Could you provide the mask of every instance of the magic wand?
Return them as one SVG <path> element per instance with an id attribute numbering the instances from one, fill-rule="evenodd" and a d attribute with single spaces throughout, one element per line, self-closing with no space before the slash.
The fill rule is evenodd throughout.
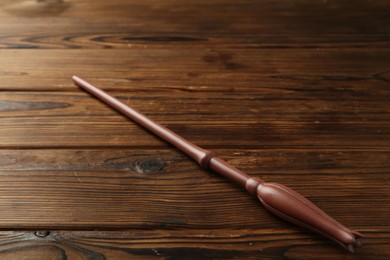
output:
<path id="1" fill-rule="evenodd" d="M 196 161 L 203 169 L 210 169 L 228 178 L 244 187 L 251 194 L 258 197 L 264 207 L 280 218 L 316 232 L 325 236 L 333 240 L 348 250 L 354 253 L 354 248 L 362 245 L 362 235 L 355 231 L 349 229 L 332 218 L 304 197 L 291 189 L 277 183 L 266 182 L 256 177 L 251 177 L 237 169 L 220 158 L 216 157 L 214 153 L 199 147 L 183 138 L 167 128 L 159 124 L 96 87 L 76 76 L 71 77 L 75 84 L 126 116 L 180 150 Z"/>

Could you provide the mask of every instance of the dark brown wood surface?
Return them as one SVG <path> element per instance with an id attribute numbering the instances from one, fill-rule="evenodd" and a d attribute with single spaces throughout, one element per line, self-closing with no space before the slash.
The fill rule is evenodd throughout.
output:
<path id="1" fill-rule="evenodd" d="M 63 0 L 3 0 L 0 7 L 0 259 L 269 259 L 286 257 L 296 259 L 320 258 L 329 259 L 390 259 L 390 3 L 386 1 L 333 1 L 329 0 L 263 1 L 203 0 L 197 1 Z M 340 222 L 365 234 L 365 245 L 354 254 L 346 253 L 331 241 L 277 219 L 262 207 L 256 198 L 224 178 L 203 170 L 181 153 L 77 88 L 70 79 L 73 74 L 83 77 L 193 142 L 214 152 L 248 174 L 284 184 L 303 194 Z"/>

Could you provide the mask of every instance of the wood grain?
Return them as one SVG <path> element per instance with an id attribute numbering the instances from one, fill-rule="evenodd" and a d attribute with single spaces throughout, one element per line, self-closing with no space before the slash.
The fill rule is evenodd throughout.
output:
<path id="1" fill-rule="evenodd" d="M 38 237 L 32 232 L 0 232 L 0 256 L 4 258 L 20 258 L 28 254 L 31 259 L 39 259 L 49 257 L 53 259 L 152 259 L 237 259 L 257 259 L 261 258 L 272 259 L 277 255 L 288 258 L 310 257 L 317 254 L 319 259 L 339 258 L 348 259 L 387 259 L 383 257 L 390 253 L 388 250 L 380 252 L 380 243 L 389 243 L 390 239 L 389 234 L 385 235 L 371 231 L 366 232 L 367 236 L 373 237 L 372 243 L 359 250 L 359 256 L 355 257 L 339 251 L 333 247 L 324 248 L 322 244 L 327 242 L 291 231 L 262 230 L 261 232 L 250 230 L 225 229 L 212 231 L 208 230 L 192 230 L 188 231 L 166 230 L 151 231 L 141 230 L 135 230 L 119 232 L 105 231 L 98 232 L 82 231 L 71 232 L 67 231 L 51 231 L 47 237 Z"/>
<path id="2" fill-rule="evenodd" d="M 219 147 L 244 147 L 248 148 L 271 147 L 291 147 L 295 146 L 315 148 L 342 148 L 387 149 L 390 139 L 390 127 L 386 118 L 390 110 L 389 95 L 356 97 L 352 94 L 345 94 L 345 99 L 340 100 L 340 96 L 331 96 L 327 99 L 318 99 L 318 94 L 295 94 L 294 98 L 281 92 L 273 93 L 239 94 L 226 92 L 213 96 L 203 93 L 175 93 L 175 102 L 170 95 L 151 93 L 116 93 L 122 100 L 199 145 L 212 148 Z M 0 147 L 67 147 L 71 146 L 86 147 L 167 147 L 166 144 L 98 101 L 80 91 L 76 93 L 24 92 L 0 92 L 0 111 L 2 111 L 0 134 Z M 224 130 L 224 135 L 219 134 Z M 373 139 L 374 134 L 377 138 Z"/>
<path id="3" fill-rule="evenodd" d="M 221 45 L 223 47 L 194 49 L 186 47 L 168 48 L 158 48 L 151 46 L 143 48 L 97 50 L 93 49 L 41 50 L 16 50 L 12 49 L 0 50 L 1 57 L 0 70 L 3 79 L 0 83 L 0 90 L 41 90 L 48 91 L 69 90 L 73 91 L 77 89 L 69 79 L 74 73 L 106 89 L 145 92 L 162 92 L 175 93 L 180 91 L 195 92 L 225 92 L 242 93 L 283 91 L 286 95 L 304 92 L 315 95 L 322 94 L 321 98 L 330 97 L 322 91 L 331 91 L 334 97 L 354 94 L 358 97 L 364 97 L 366 92 L 370 90 L 370 95 L 381 96 L 382 92 L 387 93 L 390 76 L 388 62 L 390 55 L 387 49 L 376 49 L 364 52 L 359 49 L 343 49 L 341 53 L 336 49 L 315 49 L 309 50 L 244 48 L 234 49 Z M 371 92 L 374 87 L 379 92 Z"/>
<path id="4" fill-rule="evenodd" d="M 290 226 L 280 222 L 259 205 L 257 199 L 249 197 L 245 191 L 219 176 L 201 169 L 184 155 L 170 150 L 79 150 L 38 150 L 2 150 L 0 166 L 2 182 L 0 192 L 2 199 L 0 217 L 2 221 L 0 228 L 5 229 L 11 226 L 21 229 L 39 227 L 45 229 L 75 229 L 140 228 L 175 228 L 198 229 L 205 228 L 216 229 L 227 227 L 264 229 Z M 353 226 L 359 224 L 359 228 L 380 228 L 387 220 L 389 196 L 386 187 L 377 187 L 377 183 L 384 180 L 384 174 L 388 173 L 389 163 L 381 166 L 380 162 L 389 160 L 390 153 L 374 152 L 307 151 L 281 150 L 273 150 L 268 151 L 248 150 L 237 152 L 221 150 L 216 152 L 223 158 L 250 174 L 264 179 L 283 183 L 297 190 L 311 199 L 337 219 Z M 375 208 L 369 206 L 379 200 L 385 206 Z M 294 161 L 301 157 L 314 159 L 309 161 Z M 354 163 L 357 159 L 361 162 L 358 168 Z M 93 208 L 84 206 L 93 204 Z"/>
<path id="5" fill-rule="evenodd" d="M 201 0 L 191 4 L 176 0 L 165 1 L 149 0 L 141 2 L 116 0 L 108 2 L 103 0 L 70 1 L 41 1 L 21 0 L 17 1 L 3 0 L 1 5 L 0 16 L 7 19 L 0 27 L 4 35 L 0 38 L 0 43 L 3 48 L 123 48 L 138 46 L 160 45 L 164 48 L 174 48 L 178 45 L 184 45 L 191 48 L 198 47 L 226 45 L 233 48 L 239 47 L 238 42 L 248 47 L 255 46 L 266 48 L 316 48 L 321 47 L 386 48 L 386 43 L 389 39 L 389 21 L 387 1 L 372 1 L 360 0 L 352 2 L 339 1 L 311 2 L 303 0 L 286 3 L 274 0 L 257 2 L 248 0 L 238 2 L 233 0 L 213 1 Z"/>
<path id="6" fill-rule="evenodd" d="M 213 259 L 269 259 L 282 258 L 305 259 L 388 259 L 390 255 L 390 194 L 388 189 L 390 176 L 390 51 L 390 6 L 388 1 L 276 1 L 226 0 L 208 1 L 148 0 L 142 1 L 106 0 L 3 0 L 0 5 L 0 258 L 5 259 Z M 258 200 L 224 178 L 203 170 L 182 154 L 74 86 L 70 79 L 76 73 L 200 146 L 207 148 L 248 174 L 284 184 L 306 196 L 334 218 L 365 235 L 365 245 L 353 255 L 343 251 L 326 239 L 281 221 L 262 208 Z"/>

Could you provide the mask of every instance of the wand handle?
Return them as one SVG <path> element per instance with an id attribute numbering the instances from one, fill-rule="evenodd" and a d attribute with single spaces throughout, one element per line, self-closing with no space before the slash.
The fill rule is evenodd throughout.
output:
<path id="1" fill-rule="evenodd" d="M 361 239 L 362 235 L 355 231 L 349 229 L 339 223 L 301 195 L 294 191 L 278 183 L 267 183 L 258 178 L 251 177 L 237 169 L 223 160 L 215 156 L 214 153 L 199 147 L 183 138 L 167 128 L 150 119 L 141 113 L 131 108 L 105 92 L 76 76 L 72 76 L 74 83 L 99 99 L 112 107 L 174 146 L 192 158 L 203 168 L 210 169 L 234 181 L 247 189 L 249 193 L 258 197 L 264 207 L 279 217 L 283 219 L 321 234 L 333 240 L 352 252 L 354 251 L 354 247 L 360 247 L 362 243 Z"/>

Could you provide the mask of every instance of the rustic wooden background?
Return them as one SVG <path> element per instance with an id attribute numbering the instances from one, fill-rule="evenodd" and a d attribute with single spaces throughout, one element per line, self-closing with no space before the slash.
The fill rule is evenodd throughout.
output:
<path id="1" fill-rule="evenodd" d="M 0 259 L 104 259 L 149 258 L 176 259 L 325 258 L 389 259 L 390 255 L 390 181 L 390 1 L 337 1 L 325 0 L 265 1 L 207 0 L 196 1 L 56 0 L 2 0 L 0 7 Z M 366 235 L 365 245 L 354 254 L 347 253 L 328 240 L 279 220 L 262 208 L 259 202 L 244 190 L 223 178 L 201 169 L 187 157 L 74 86 L 71 80 L 73 74 L 83 77 L 197 144 L 213 151 L 248 174 L 284 184 L 306 196 L 339 221 Z"/>

